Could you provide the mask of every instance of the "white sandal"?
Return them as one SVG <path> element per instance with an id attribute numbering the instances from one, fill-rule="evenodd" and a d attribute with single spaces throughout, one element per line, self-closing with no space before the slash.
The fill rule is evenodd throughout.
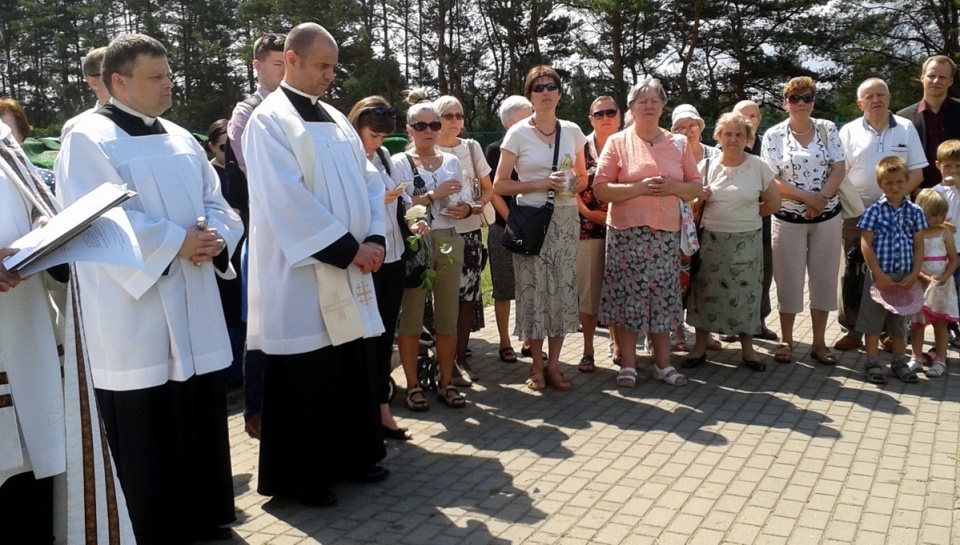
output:
<path id="1" fill-rule="evenodd" d="M 629 367 L 622 367 L 619 372 L 616 381 L 618 386 L 628 388 L 634 387 L 637 381 L 637 369 Z"/>
<path id="2" fill-rule="evenodd" d="M 686 384 L 687 380 L 685 376 L 677 371 L 672 365 L 665 368 L 657 368 L 657 373 L 654 377 L 675 386 L 681 386 Z"/>
<path id="3" fill-rule="evenodd" d="M 946 367 L 945 362 L 939 361 L 935 361 L 931 367 L 927 368 L 925 372 L 927 377 L 934 378 L 940 377 L 946 373 Z"/>

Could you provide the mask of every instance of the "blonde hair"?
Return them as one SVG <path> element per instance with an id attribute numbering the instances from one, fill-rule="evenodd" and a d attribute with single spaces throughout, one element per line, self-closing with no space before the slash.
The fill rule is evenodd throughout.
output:
<path id="1" fill-rule="evenodd" d="M 876 175 L 878 186 L 883 177 L 888 176 L 899 175 L 906 181 L 908 177 L 908 170 L 905 160 L 896 156 L 888 156 L 880 160 L 876 168 Z"/>
<path id="2" fill-rule="evenodd" d="M 943 141 L 937 148 L 937 162 L 950 161 L 960 161 L 960 140 L 954 139 Z"/>
<path id="3" fill-rule="evenodd" d="M 814 80 L 807 76 L 802 76 L 800 77 L 795 77 L 789 80 L 785 86 L 783 92 L 783 97 L 786 98 L 791 95 L 798 94 L 800 91 L 808 89 L 815 94 L 816 88 Z"/>
<path id="4" fill-rule="evenodd" d="M 719 143 L 722 132 L 730 123 L 738 123 L 743 127 L 745 134 L 745 139 L 748 143 L 754 139 L 753 127 L 748 118 L 741 113 L 735 111 L 722 114 L 716 123 L 713 136 L 715 141 Z"/>
<path id="5" fill-rule="evenodd" d="M 928 188 L 922 190 L 918 195 L 915 202 L 924 212 L 928 218 L 939 216 L 946 216 L 949 208 L 948 202 L 940 193 L 933 189 Z"/>

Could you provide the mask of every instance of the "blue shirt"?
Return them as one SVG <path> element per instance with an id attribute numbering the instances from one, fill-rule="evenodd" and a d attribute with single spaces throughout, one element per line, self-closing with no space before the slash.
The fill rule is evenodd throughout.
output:
<path id="1" fill-rule="evenodd" d="M 872 247 L 877 257 L 880 268 L 886 274 L 911 273 L 913 266 L 913 235 L 929 227 L 929 223 L 922 209 L 905 198 L 899 208 L 894 208 L 884 196 L 876 203 L 867 208 L 861 217 L 857 227 L 874 233 L 874 238 Z"/>

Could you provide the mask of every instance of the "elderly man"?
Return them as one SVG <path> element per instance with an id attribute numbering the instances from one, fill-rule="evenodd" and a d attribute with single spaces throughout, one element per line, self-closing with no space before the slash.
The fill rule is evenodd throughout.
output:
<path id="1" fill-rule="evenodd" d="M 262 407 L 258 492 L 268 496 L 287 496 L 304 505 L 327 506 L 337 502 L 329 484 L 344 479 L 373 483 L 385 479 L 390 471 L 376 464 L 386 456 L 381 430 L 375 351 L 376 338 L 383 332 L 371 274 L 380 267 L 385 253 L 384 187 L 378 172 L 366 158 L 359 136 L 343 114 L 319 100 L 333 81 L 339 48 L 329 32 L 313 22 L 295 27 L 287 36 L 284 54 L 286 69 L 281 86 L 254 111 L 242 138 L 243 151 L 247 161 L 251 212 L 248 348 L 262 350 L 267 356 Z"/>
<path id="2" fill-rule="evenodd" d="M 117 462 L 118 477 L 125 492 L 138 544 L 173 544 L 202 539 L 223 539 L 231 534 L 224 526 L 235 519 L 224 384 L 221 371 L 232 363 L 232 354 L 216 282 L 215 268 L 229 277 L 233 272 L 228 259 L 242 233 L 240 218 L 223 199 L 215 171 L 191 133 L 160 116 L 172 106 L 172 85 L 166 50 L 156 39 L 133 33 L 116 38 L 109 45 L 103 60 L 103 79 L 112 96 L 108 104 L 81 120 L 64 141 L 57 166 L 58 192 L 68 205 L 105 182 L 127 185 L 139 194 L 123 205 L 145 258 L 143 269 L 133 271 L 107 264 L 87 263 L 77 264 L 83 315 L 88 325 L 89 359 L 108 440 Z"/>
<path id="3" fill-rule="evenodd" d="M 103 82 L 101 77 L 102 73 L 102 61 L 107 47 L 99 47 L 89 52 L 82 60 L 82 72 L 87 85 L 94 92 L 96 99 L 96 103 L 93 107 L 70 119 L 64 123 L 61 132 L 61 141 L 70 132 L 80 119 L 87 115 L 94 112 L 99 108 L 106 104 L 110 98 L 110 94 Z"/>
<path id="4" fill-rule="evenodd" d="M 888 156 L 898 156 L 904 159 L 910 172 L 909 176 L 908 193 L 917 188 L 923 180 L 923 168 L 928 165 L 918 131 L 910 121 L 889 111 L 891 97 L 887 84 L 880 78 L 869 78 L 860 84 L 857 93 L 857 104 L 864 115 L 843 126 L 839 133 L 848 168 L 847 175 L 857 189 L 866 208 L 880 200 L 883 194 L 876 182 L 876 167 L 880 160 Z M 862 334 L 854 329 L 858 315 L 859 295 L 851 300 L 852 306 L 844 303 L 843 290 L 839 290 L 839 312 L 838 321 L 847 333 L 835 343 L 834 348 L 841 350 L 848 350 L 860 347 Z M 845 258 L 849 251 L 860 244 L 860 231 L 857 217 L 843 220 L 843 245 Z M 847 260 L 844 275 L 853 274 L 851 266 L 856 267 L 861 264 Z"/>
<path id="5" fill-rule="evenodd" d="M 948 96 L 953 83 L 956 71 L 956 65 L 953 60 L 946 56 L 939 55 L 927 58 L 922 67 L 920 80 L 923 87 L 923 97 L 919 102 L 900 110 L 897 114 L 912 122 L 919 134 L 920 141 L 924 150 L 928 165 L 923 171 L 923 181 L 919 184 L 919 188 L 928 188 L 936 186 L 941 180 L 941 172 L 933 166 L 937 157 L 937 149 L 943 141 L 960 138 L 960 100 Z"/>

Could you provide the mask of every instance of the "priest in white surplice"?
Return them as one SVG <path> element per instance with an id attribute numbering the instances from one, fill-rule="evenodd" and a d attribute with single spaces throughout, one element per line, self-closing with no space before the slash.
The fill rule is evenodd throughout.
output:
<path id="1" fill-rule="evenodd" d="M 242 233 L 240 218 L 222 198 L 217 175 L 191 133 L 159 116 L 171 106 L 172 86 L 165 48 L 157 41 L 144 35 L 124 35 L 112 41 L 104 54 L 102 78 L 112 95 L 110 103 L 82 119 L 65 139 L 57 164 L 58 191 L 67 205 L 105 182 L 126 184 L 139 194 L 123 205 L 139 241 L 144 259 L 142 271 L 101 264 L 77 264 L 79 287 L 83 290 L 82 309 L 88 328 L 89 356 L 98 399 L 139 544 L 175 544 L 192 540 L 230 537 L 224 526 L 235 519 L 222 369 L 230 365 L 232 355 L 215 278 L 215 269 L 228 277 L 234 273 L 228 259 Z"/>
<path id="2" fill-rule="evenodd" d="M 381 265 L 385 249 L 384 187 L 375 168 L 367 161 L 360 139 L 344 115 L 319 100 L 333 80 L 338 54 L 337 44 L 325 29 L 310 22 L 294 28 L 287 36 L 284 54 L 286 70 L 282 85 L 254 111 L 241 140 L 247 164 L 251 214 L 248 349 L 261 349 L 268 355 L 264 384 L 258 492 L 267 496 L 283 495 L 307 505 L 330 505 L 337 500 L 327 485 L 343 478 L 369 483 L 385 479 L 390 472 L 377 464 L 385 455 L 380 424 L 375 362 L 375 340 L 382 330 L 371 273 Z"/>
<path id="3" fill-rule="evenodd" d="M 133 542 L 133 535 L 120 488 L 116 484 L 109 452 L 105 445 L 83 354 L 83 333 L 79 317 L 71 311 L 78 295 L 75 285 L 66 290 L 71 304 L 59 311 L 69 313 L 65 365 L 61 367 L 48 289 L 42 276 L 46 274 L 65 282 L 71 273 L 66 264 L 24 280 L 0 266 L 0 543 L 43 544 L 57 543 L 119 545 Z M 35 228 L 42 217 L 54 215 L 58 209 L 55 200 L 30 164 L 6 125 L 0 122 L 0 260 L 16 252 L 11 243 Z"/>

